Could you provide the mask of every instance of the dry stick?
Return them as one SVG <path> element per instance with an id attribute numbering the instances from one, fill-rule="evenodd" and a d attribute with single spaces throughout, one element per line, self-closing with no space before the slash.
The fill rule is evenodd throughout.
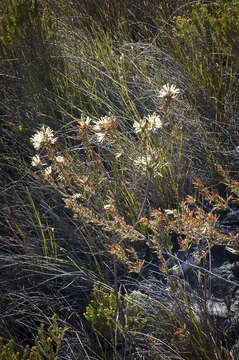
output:
<path id="1" fill-rule="evenodd" d="M 148 198 L 149 188 L 152 175 L 152 168 L 149 172 L 149 175 L 146 187 L 144 199 L 139 213 L 135 224 L 134 223 L 134 228 L 137 225 L 140 219 L 146 204 L 146 202 Z"/>
<path id="2" fill-rule="evenodd" d="M 115 320 L 115 342 L 114 346 L 115 356 L 118 357 L 116 352 L 117 344 L 118 323 L 120 316 L 120 308 L 119 295 L 117 269 L 117 257 L 115 254 L 114 257 L 113 263 L 114 269 L 114 288 L 116 303 Z"/>
<path id="3" fill-rule="evenodd" d="M 208 252 L 209 266 L 209 270 L 211 273 L 212 267 L 212 261 L 211 250 L 211 246 L 209 241 L 207 238 L 208 248 Z M 211 278 L 209 278 L 209 297 L 211 297 L 212 291 L 211 282 L 212 284 Z"/>
<path id="4" fill-rule="evenodd" d="M 117 338 L 117 322 L 119 314 L 119 308 L 118 291 L 118 286 L 117 269 L 117 258 L 115 254 L 113 260 L 114 278 L 114 288 L 116 303 L 115 320 L 115 325 L 116 323 L 115 330 L 115 348 L 114 350 L 116 355 Z"/>

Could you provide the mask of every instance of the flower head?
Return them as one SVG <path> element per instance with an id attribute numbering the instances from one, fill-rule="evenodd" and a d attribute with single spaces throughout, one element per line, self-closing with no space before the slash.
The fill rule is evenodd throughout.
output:
<path id="1" fill-rule="evenodd" d="M 154 132 L 158 129 L 162 127 L 162 123 L 160 117 L 156 113 L 152 113 L 154 114 L 146 116 L 144 118 L 134 122 L 133 127 L 136 134 L 139 133 L 143 133 Z"/>
<path id="2" fill-rule="evenodd" d="M 116 207 L 112 204 L 107 204 L 104 206 L 104 210 L 105 210 L 107 214 L 112 215 L 110 216 L 115 217 L 117 216 L 117 212 Z"/>
<path id="3" fill-rule="evenodd" d="M 148 116 L 147 118 L 146 116 L 147 121 L 147 125 L 148 131 L 152 131 L 153 132 L 158 131 L 156 130 L 162 127 L 162 123 L 160 117 L 156 113 L 152 113 L 154 114 Z"/>
<path id="4" fill-rule="evenodd" d="M 38 150 L 44 145 L 49 144 L 54 144 L 57 140 L 57 138 L 55 138 L 52 130 L 48 126 L 46 127 L 43 125 L 40 130 L 39 130 L 32 136 L 30 140 L 32 143 L 35 149 Z"/>
<path id="5" fill-rule="evenodd" d="M 101 117 L 94 126 L 93 129 L 97 132 L 106 132 L 113 129 L 117 127 L 117 123 L 116 119 L 112 116 L 103 116 L 105 117 Z"/>
<path id="6" fill-rule="evenodd" d="M 121 63 L 122 61 L 122 64 L 125 60 L 125 54 L 123 53 L 122 52 L 119 59 Z"/>
<path id="7" fill-rule="evenodd" d="M 153 176 L 155 177 L 158 176 L 162 176 L 161 172 L 158 170 L 160 169 L 164 166 L 162 165 L 161 164 L 159 158 L 157 154 L 145 154 L 147 155 L 142 155 L 138 157 L 134 160 L 134 164 L 139 168 L 143 171 L 141 172 L 147 173 L 148 170 L 151 170 L 153 172 Z"/>
<path id="8" fill-rule="evenodd" d="M 148 168 L 152 167 L 152 166 L 154 162 L 152 156 L 149 154 L 141 156 L 140 156 L 134 160 L 134 164 L 139 167 L 143 168 L 145 170 Z"/>
<path id="9" fill-rule="evenodd" d="M 135 133 L 137 134 L 138 133 L 143 133 L 141 132 L 145 131 L 147 122 L 146 121 L 145 117 L 144 119 L 140 119 L 139 121 L 135 121 L 133 125 Z"/>
<path id="10" fill-rule="evenodd" d="M 52 172 L 52 167 L 50 166 L 46 168 L 44 172 L 45 175 L 47 176 L 51 174 Z"/>
<path id="11" fill-rule="evenodd" d="M 82 115 L 80 119 L 79 118 L 78 122 L 80 129 L 86 129 L 90 127 L 91 119 L 89 116 L 85 117 Z"/>
<path id="12" fill-rule="evenodd" d="M 171 85 L 171 87 L 169 83 L 166 83 L 162 88 L 159 93 L 159 97 L 167 99 L 175 99 L 179 93 L 180 91 L 181 90 L 177 89 L 175 85 Z"/>
<path id="13" fill-rule="evenodd" d="M 82 114 L 80 119 L 78 119 L 78 121 L 79 133 L 81 137 L 84 141 L 87 139 L 87 134 L 90 127 L 91 122 L 91 118 L 88 116 L 86 117 L 83 115 Z"/>
<path id="14" fill-rule="evenodd" d="M 65 162 L 65 158 L 61 155 L 60 155 L 55 158 L 56 162 L 64 164 L 63 163 Z"/>
<path id="15" fill-rule="evenodd" d="M 32 157 L 32 163 L 31 161 L 32 166 L 37 167 L 44 165 L 41 160 L 39 156 L 40 155 L 36 155 Z"/>
<path id="16" fill-rule="evenodd" d="M 72 195 L 72 199 L 75 200 L 79 198 L 81 198 L 82 195 L 79 193 L 75 193 L 77 194 Z"/>
<path id="17" fill-rule="evenodd" d="M 99 142 L 103 142 L 104 139 L 106 135 L 115 131 L 117 127 L 117 120 L 112 116 L 104 116 L 106 117 L 101 117 L 93 127 L 93 130 L 96 132 L 97 138 Z"/>
<path id="18" fill-rule="evenodd" d="M 102 133 L 100 132 L 96 134 L 98 142 L 101 143 L 104 141 L 106 134 L 107 133 Z"/>

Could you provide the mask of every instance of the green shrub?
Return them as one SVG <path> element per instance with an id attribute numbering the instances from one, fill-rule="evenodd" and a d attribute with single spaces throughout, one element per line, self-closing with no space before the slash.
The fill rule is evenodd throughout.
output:
<path id="1" fill-rule="evenodd" d="M 147 322 L 147 318 L 142 313 L 142 306 L 137 301 L 137 297 L 133 294 L 123 296 L 119 291 L 116 295 L 115 289 L 102 288 L 102 284 L 94 284 L 93 289 L 93 298 L 87 307 L 84 316 L 91 324 L 95 335 L 98 341 L 98 344 L 105 353 L 106 359 L 110 358 L 110 353 L 113 352 L 117 358 L 118 349 L 120 347 L 130 352 L 135 345 L 135 339 L 136 334 L 142 332 Z"/>
<path id="2" fill-rule="evenodd" d="M 52 321 L 52 325 L 48 329 L 48 331 L 45 331 L 43 323 L 39 329 L 35 341 L 35 345 L 30 348 L 28 344 L 21 355 L 19 351 L 15 351 L 14 341 L 10 340 L 7 344 L 3 344 L 3 340 L 4 339 L 0 338 L 0 360 L 42 360 L 46 359 L 53 360 L 57 360 L 61 358 L 59 357 L 63 340 L 67 329 L 66 327 L 60 327 L 57 321 L 56 316 L 53 316 Z"/>

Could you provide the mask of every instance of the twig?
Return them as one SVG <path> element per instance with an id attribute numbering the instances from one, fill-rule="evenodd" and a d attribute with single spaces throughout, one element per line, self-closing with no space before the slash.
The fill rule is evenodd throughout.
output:
<path id="1" fill-rule="evenodd" d="M 140 219 L 146 204 L 146 202 L 148 198 L 149 188 L 152 175 L 152 170 L 150 170 L 149 173 L 149 175 L 146 187 L 144 199 L 139 213 L 135 224 L 133 225 L 135 226 L 137 225 Z"/>

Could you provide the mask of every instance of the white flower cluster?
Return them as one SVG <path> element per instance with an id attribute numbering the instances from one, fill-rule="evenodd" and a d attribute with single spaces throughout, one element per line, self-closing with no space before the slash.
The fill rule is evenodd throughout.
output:
<path id="1" fill-rule="evenodd" d="M 175 99 L 180 92 L 180 90 L 176 88 L 176 86 L 175 85 L 171 85 L 171 87 L 169 83 L 166 83 L 159 92 L 159 97 L 167 99 Z"/>
<path id="2" fill-rule="evenodd" d="M 144 168 L 144 169 L 152 167 L 153 163 L 154 163 L 153 159 L 151 155 L 147 154 L 145 157 L 144 155 L 137 157 L 134 161 L 134 163 L 136 166 Z"/>
<path id="3" fill-rule="evenodd" d="M 160 169 L 163 167 L 160 162 L 160 160 L 157 154 L 152 155 L 148 154 L 144 155 L 142 155 L 138 157 L 134 160 L 134 164 L 139 168 L 145 173 L 147 173 L 148 170 L 152 170 L 153 172 L 154 177 L 159 176 L 161 177 L 162 175 L 159 170 Z"/>
<path id="4" fill-rule="evenodd" d="M 138 134 L 136 133 L 141 133 L 145 131 L 146 130 L 146 126 L 147 124 L 145 119 L 140 119 L 139 121 L 135 121 L 133 125 L 135 133 Z"/>
<path id="5" fill-rule="evenodd" d="M 32 142 L 33 146 L 36 150 L 40 150 L 44 145 L 53 144 L 57 141 L 57 139 L 54 135 L 53 131 L 47 126 L 43 125 L 31 138 L 30 141 Z M 48 177 L 52 174 L 52 170 L 53 170 L 52 166 L 47 166 L 47 164 L 43 162 L 38 154 L 36 154 L 36 155 L 32 157 L 32 161 L 31 162 L 32 166 L 37 167 L 42 169 L 44 165 L 45 166 L 46 166 L 43 172 L 44 176 Z M 60 164 L 64 164 L 65 160 L 64 156 L 60 155 L 59 155 L 55 157 L 55 159 L 56 163 Z"/>
<path id="6" fill-rule="evenodd" d="M 31 161 L 32 166 L 41 168 L 45 165 L 47 164 L 45 162 L 44 164 L 41 160 L 39 155 L 36 155 L 32 157 L 32 163 Z M 44 169 L 44 175 L 49 176 L 52 172 L 52 168 L 53 167 L 49 166 Z"/>
<path id="7" fill-rule="evenodd" d="M 79 198 L 81 198 L 82 195 L 79 193 L 75 193 L 77 194 L 72 195 L 72 199 L 75 200 Z"/>
<path id="8" fill-rule="evenodd" d="M 36 134 L 33 135 L 30 140 L 32 142 L 33 146 L 36 150 L 38 150 L 44 145 L 50 144 L 54 144 L 57 140 L 57 138 L 55 138 L 52 130 L 48 126 L 46 127 L 43 125 L 40 130 L 37 131 Z"/>
<path id="9" fill-rule="evenodd" d="M 115 130 L 116 130 L 117 126 L 117 120 L 112 116 L 103 116 L 105 117 L 101 117 L 93 127 L 94 132 L 95 131 L 97 138 L 98 142 L 101 143 L 103 142 L 106 136 L 106 135 Z"/>
<path id="10" fill-rule="evenodd" d="M 44 174 L 48 176 L 52 173 L 52 168 L 53 167 L 49 166 L 44 170 Z"/>
<path id="11" fill-rule="evenodd" d="M 39 155 L 36 155 L 32 157 L 32 166 L 36 167 L 40 167 L 46 164 L 42 163 L 41 159 L 40 159 Z"/>
<path id="12" fill-rule="evenodd" d="M 149 131 L 155 132 L 156 131 L 160 128 L 162 127 L 162 122 L 159 116 L 155 113 L 152 113 L 154 114 L 148 116 L 148 117 L 144 118 L 147 120 L 148 127 L 147 125 Z"/>
<path id="13" fill-rule="evenodd" d="M 155 113 L 154 113 L 151 115 L 145 116 L 144 118 L 138 121 L 135 121 L 133 125 L 135 133 L 151 132 L 155 132 L 162 127 L 162 122 L 160 118 L 160 116 Z"/>
<path id="14" fill-rule="evenodd" d="M 78 121 L 80 127 L 83 128 L 87 128 L 89 127 L 91 122 L 91 118 L 88 116 L 84 117 L 83 114 L 80 119 Z"/>

